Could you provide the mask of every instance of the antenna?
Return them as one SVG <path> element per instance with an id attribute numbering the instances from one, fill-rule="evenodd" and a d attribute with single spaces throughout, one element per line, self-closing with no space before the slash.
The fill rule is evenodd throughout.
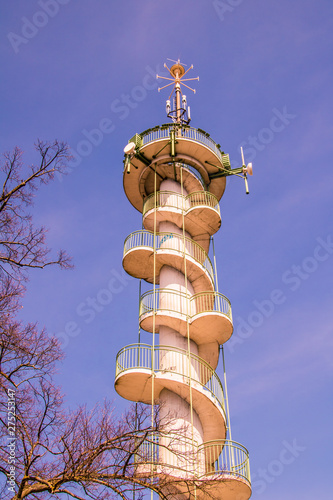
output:
<path id="1" fill-rule="evenodd" d="M 246 193 L 247 194 L 249 194 L 249 190 L 248 186 L 247 175 L 248 173 L 251 177 L 253 174 L 253 172 L 252 163 L 249 163 L 246 167 L 245 163 L 244 158 L 243 148 L 241 147 L 242 166 L 243 174 L 245 183 Z"/>
<path id="2" fill-rule="evenodd" d="M 243 149 L 241 146 L 241 150 L 242 166 L 240 167 L 231 169 L 230 164 L 229 155 L 222 153 L 222 161 L 223 167 L 219 167 L 209 162 L 206 162 L 219 169 L 218 173 L 210 174 L 210 179 L 220 177 L 224 177 L 232 175 L 236 175 L 238 177 L 242 178 L 245 182 L 246 194 L 249 194 L 247 175 L 253 176 L 253 170 L 252 163 L 245 164 Z"/>
<path id="3" fill-rule="evenodd" d="M 130 175 L 131 160 L 134 155 L 135 150 L 136 146 L 134 142 L 130 142 L 124 147 L 125 159 L 124 172 L 126 169 L 128 175 L 129 173 Z"/>
<path id="4" fill-rule="evenodd" d="M 158 75 L 156 75 L 156 79 L 163 79 L 171 82 L 157 89 L 159 91 L 167 87 L 172 86 L 172 90 L 166 105 L 167 115 L 174 123 L 185 124 L 189 124 L 191 119 L 187 110 L 187 103 L 186 96 L 183 95 L 181 87 L 182 85 L 195 93 L 195 90 L 183 82 L 199 80 L 199 77 L 191 78 L 182 78 L 193 68 L 192 64 L 186 71 L 184 67 L 186 65 L 182 63 L 181 64 L 179 59 L 176 61 L 169 59 L 168 60 L 175 63 L 170 69 L 165 63 L 164 66 L 169 72 L 171 78 Z M 175 104 L 174 109 L 170 110 L 170 101 L 173 93 L 175 93 Z"/>

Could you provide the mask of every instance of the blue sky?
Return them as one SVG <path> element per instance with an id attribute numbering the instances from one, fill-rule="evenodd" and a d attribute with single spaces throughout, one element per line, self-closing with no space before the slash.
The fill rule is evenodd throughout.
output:
<path id="1" fill-rule="evenodd" d="M 113 399 L 120 412 L 128 406 L 114 391 L 115 360 L 118 349 L 138 340 L 138 281 L 125 277 L 121 267 L 123 241 L 130 232 L 141 228 L 141 216 L 127 201 L 122 189 L 123 147 L 134 134 L 167 121 L 164 110 L 167 91 L 159 93 L 153 76 L 170 57 L 194 65 L 196 96 L 187 92 L 192 118 L 191 125 L 206 130 L 230 157 L 234 166 L 240 165 L 240 145 L 244 148 L 246 160 L 253 162 L 255 175 L 250 179 L 250 196 L 246 196 L 242 180 L 229 177 L 225 195 L 221 201 L 222 227 L 215 239 L 220 290 L 231 300 L 234 319 L 234 337 L 225 345 L 232 437 L 248 448 L 253 479 L 253 499 L 279 500 L 329 498 L 332 460 L 332 280 L 333 256 L 332 197 L 332 58 L 333 6 L 329 0 L 310 1 L 236 0 L 133 1 L 14 0 L 1 6 L 1 152 L 20 146 L 24 151 L 27 164 L 37 159 L 32 147 L 36 139 L 68 141 L 76 156 L 71 173 L 39 191 L 34 208 L 35 221 L 49 227 L 48 242 L 54 250 L 63 246 L 73 257 L 74 271 L 51 269 L 32 273 L 22 315 L 25 320 L 37 321 L 63 340 L 66 357 L 57 374 L 70 406 L 86 403 L 90 406 L 106 397 Z M 93 299 L 100 300 L 112 277 L 117 288 L 109 302 L 84 315 Z M 143 332 L 143 341 L 149 342 L 150 336 Z M 222 379 L 221 362 L 217 371 Z"/>

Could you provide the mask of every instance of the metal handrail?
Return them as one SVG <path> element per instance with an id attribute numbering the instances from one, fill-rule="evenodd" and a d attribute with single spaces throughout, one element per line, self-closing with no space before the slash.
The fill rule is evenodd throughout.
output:
<path id="1" fill-rule="evenodd" d="M 222 384 L 216 373 L 207 362 L 198 356 L 185 350 L 169 346 L 165 346 L 161 345 L 154 348 L 150 345 L 146 344 L 131 344 L 121 349 L 118 353 L 116 359 L 116 376 L 129 370 L 138 369 L 152 370 L 154 366 L 154 373 L 171 373 L 180 375 L 187 381 L 190 379 L 198 383 L 216 399 L 225 414 L 224 396 Z"/>
<path id="2" fill-rule="evenodd" d="M 220 216 L 220 209 L 217 197 L 212 193 L 205 191 L 200 191 L 194 192 L 186 196 L 170 191 L 158 191 L 156 194 L 156 203 L 155 200 L 155 193 L 153 193 L 144 200 L 143 209 L 143 217 L 151 209 L 165 207 L 170 207 L 182 210 L 186 213 L 193 208 L 199 206 L 207 206 L 214 209 Z"/>
<path id="3" fill-rule="evenodd" d="M 126 253 L 135 248 L 142 247 L 148 247 L 153 251 L 154 247 L 157 250 L 169 250 L 178 252 L 192 258 L 197 262 L 201 264 L 208 273 L 214 282 L 214 278 L 213 267 L 207 254 L 201 246 L 193 240 L 180 234 L 175 233 L 161 232 L 155 234 L 155 246 L 154 243 L 154 233 L 146 230 L 139 230 L 132 233 L 125 239 L 123 256 L 125 257 Z"/>
<path id="4" fill-rule="evenodd" d="M 196 178 L 200 183 L 204 190 L 208 189 L 207 188 L 207 184 L 204 179 L 200 172 L 194 167 L 182 161 L 182 162 L 179 161 L 175 163 L 173 162 L 168 162 L 167 165 L 172 166 L 172 168 L 176 167 L 180 167 L 184 170 L 186 170 L 196 177 Z"/>
<path id="5" fill-rule="evenodd" d="M 189 171 L 191 173 L 198 179 L 205 190 L 207 189 L 207 186 L 205 181 L 201 174 L 200 174 L 198 170 L 197 170 L 192 166 L 186 163 L 179 163 L 178 161 L 178 165 L 181 165 L 182 168 Z"/>
<path id="6" fill-rule="evenodd" d="M 212 140 L 208 134 L 203 131 L 190 127 L 180 127 L 178 131 L 177 139 L 186 138 L 202 144 L 206 146 L 215 153 L 218 158 L 222 161 L 222 154 L 217 144 Z M 142 139 L 142 146 L 160 139 L 170 138 L 170 131 L 175 129 L 174 125 L 170 124 L 169 126 L 164 126 L 160 127 L 158 126 L 153 129 L 148 130 L 140 134 L 140 136 Z"/>
<path id="7" fill-rule="evenodd" d="M 192 436 L 186 435 L 187 430 L 186 426 L 175 431 L 162 430 L 145 433 L 139 431 L 135 433 L 134 440 L 136 449 L 135 464 L 140 467 L 150 465 L 176 469 L 187 474 L 196 470 L 195 464 L 197 457 L 198 442 Z"/>
<path id="8" fill-rule="evenodd" d="M 203 475 L 219 475 L 235 476 L 246 480 L 249 484 L 251 483 L 249 461 L 249 454 L 247 449 L 237 442 L 226 440 L 218 440 L 206 442 L 198 446 L 198 455 L 204 455 L 206 463 L 206 470 Z"/>
<path id="9" fill-rule="evenodd" d="M 162 457 L 164 449 L 175 454 L 177 466 L 173 468 L 183 470 L 186 475 L 189 471 L 188 464 L 193 466 L 192 474 L 199 479 L 209 476 L 216 476 L 216 479 L 241 479 L 251 485 L 249 458 L 249 452 L 244 446 L 237 442 L 225 439 L 206 442 L 200 444 L 189 439 L 183 432 L 165 434 L 162 432 L 151 431 L 148 435 L 144 435 L 138 431 L 138 439 L 142 441 L 138 448 L 138 453 L 136 457 L 136 464 L 150 464 L 157 465 L 161 464 L 173 467 L 173 464 L 165 464 L 165 458 L 171 458 L 170 456 Z M 163 439 L 167 442 L 166 446 L 163 442 Z"/>
<path id="10" fill-rule="evenodd" d="M 160 288 L 155 290 L 155 298 L 154 295 L 154 290 L 150 290 L 144 293 L 140 298 L 139 317 L 140 322 L 143 315 L 153 312 L 156 307 L 156 311 L 161 311 L 165 310 L 176 313 L 186 315 L 192 320 L 198 315 L 204 313 L 220 313 L 228 317 L 232 323 L 232 316 L 231 305 L 229 299 L 221 293 L 214 291 L 201 292 L 192 296 L 190 296 L 183 292 L 167 289 Z"/>

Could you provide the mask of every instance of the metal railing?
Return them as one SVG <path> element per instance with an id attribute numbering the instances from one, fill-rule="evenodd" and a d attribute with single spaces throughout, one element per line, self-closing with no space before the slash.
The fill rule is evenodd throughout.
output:
<path id="1" fill-rule="evenodd" d="M 178 165 L 179 165 L 185 170 L 187 170 L 197 178 L 197 180 L 199 180 L 205 191 L 207 189 L 207 185 L 204 179 L 198 170 L 197 170 L 192 166 L 185 163 L 179 163 L 178 161 Z M 176 164 L 177 166 L 177 163 Z"/>
<path id="2" fill-rule="evenodd" d="M 142 464 L 146 465 L 154 464 L 152 465 L 158 464 L 160 460 L 159 455 L 159 442 L 160 434 L 154 431 L 149 432 L 148 436 L 142 438 L 142 434 L 138 430 L 136 441 L 136 446 L 137 452 L 135 458 L 135 463 L 139 465 Z"/>
<path id="3" fill-rule="evenodd" d="M 187 293 L 166 289 L 160 288 L 155 290 L 155 297 L 154 290 L 147 291 L 140 298 L 139 318 L 140 322 L 143 315 L 157 311 L 168 311 L 187 316 L 192 320 L 199 314 L 213 312 L 222 314 L 228 317 L 232 323 L 232 316 L 231 305 L 229 299 L 220 293 L 215 291 L 209 292 L 201 292 L 190 297 Z"/>
<path id="4" fill-rule="evenodd" d="M 178 470 L 178 477 L 186 473 L 187 479 L 191 475 L 193 479 L 198 476 L 197 465 L 197 455 L 198 443 L 193 437 L 189 427 L 186 425 L 174 431 L 164 430 L 158 432 L 152 431 L 146 436 L 139 437 L 139 442 L 137 446 L 137 453 L 135 458 L 135 462 L 141 472 L 143 472 L 142 468 L 149 473 L 149 466 L 153 466 L 155 470 L 159 467 L 159 472 L 164 473 Z"/>
<path id="5" fill-rule="evenodd" d="M 181 349 L 170 346 L 158 346 L 154 348 L 146 344 L 133 344 L 123 348 L 118 352 L 116 360 L 116 377 L 124 372 L 135 369 L 141 369 L 152 370 L 156 373 L 173 373 L 182 376 L 186 385 L 190 379 L 200 384 L 204 390 L 208 391 L 212 397 L 217 400 L 225 416 L 225 411 L 223 391 L 222 385 L 220 379 L 210 365 L 198 356 Z"/>
<path id="6" fill-rule="evenodd" d="M 192 193 L 186 196 L 169 191 L 158 191 L 156 194 L 156 203 L 155 200 L 155 194 L 153 193 L 144 200 L 143 209 L 143 216 L 149 211 L 155 208 L 168 207 L 175 208 L 187 212 L 195 207 L 204 206 L 212 208 L 220 215 L 220 209 L 218 201 L 215 195 L 206 191 L 200 191 Z"/>
<path id="7" fill-rule="evenodd" d="M 212 264 L 205 250 L 197 243 L 191 239 L 182 235 L 182 234 L 162 232 L 156 233 L 155 238 L 155 246 L 154 243 L 154 233 L 146 230 L 139 230 L 132 233 L 125 239 L 123 256 L 132 249 L 142 247 L 148 247 L 153 251 L 154 247 L 157 250 L 167 250 L 178 253 L 183 256 L 184 252 L 187 257 L 190 257 L 203 266 L 211 278 L 212 282 L 214 282 L 214 276 Z"/>
<path id="8" fill-rule="evenodd" d="M 203 190 L 207 190 L 207 183 L 204 179 L 200 172 L 194 167 L 184 162 L 178 162 L 180 161 L 176 162 L 167 162 L 166 164 L 172 167 L 173 171 L 175 168 L 176 170 L 181 168 L 184 172 L 184 170 L 190 172 L 200 183 L 203 189 Z M 181 177 L 180 173 L 178 173 L 178 180 L 180 183 L 180 177 Z"/>
<path id="9" fill-rule="evenodd" d="M 204 145 L 214 152 L 218 158 L 222 161 L 222 153 L 217 145 L 210 137 L 206 132 L 190 127 L 177 127 L 176 139 L 186 138 Z M 155 127 L 154 129 L 150 129 L 140 134 L 142 140 L 142 144 L 145 145 L 151 142 L 162 139 L 170 138 L 170 131 L 175 129 L 174 125 L 171 124 L 168 126 Z"/>
<path id="10" fill-rule="evenodd" d="M 250 476 L 249 457 L 248 450 L 239 443 L 227 440 L 218 440 L 204 443 L 198 446 L 198 459 L 204 457 L 206 465 L 206 469 L 204 475 L 218 475 L 235 476 L 244 479 L 250 484 Z"/>
<path id="11" fill-rule="evenodd" d="M 191 465 L 193 475 L 199 479 L 205 477 L 209 476 L 213 479 L 240 479 L 251 485 L 249 458 L 249 454 L 247 449 L 239 443 L 228 440 L 218 440 L 206 442 L 199 445 L 186 436 L 186 432 L 166 433 L 153 431 L 146 437 L 144 436 L 141 443 L 138 448 L 136 459 L 137 464 L 145 464 L 162 465 L 183 470 L 186 475 L 189 471 L 189 465 Z"/>

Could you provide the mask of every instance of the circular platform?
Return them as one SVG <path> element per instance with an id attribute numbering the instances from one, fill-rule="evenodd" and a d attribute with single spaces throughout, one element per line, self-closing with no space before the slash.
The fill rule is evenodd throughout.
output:
<path id="1" fill-rule="evenodd" d="M 154 403 L 158 404 L 160 392 L 164 389 L 168 389 L 178 395 L 190 405 L 191 401 L 194 409 L 198 415 L 203 427 L 204 441 L 209 441 L 215 439 L 225 439 L 226 433 L 226 419 L 224 407 L 224 399 L 222 385 L 214 370 L 206 363 L 197 356 L 171 346 L 160 346 L 153 348 L 147 345 L 141 344 L 126 346 L 117 354 L 115 388 L 118 394 L 124 398 L 133 401 L 138 401 L 148 404 L 152 404 L 152 397 L 154 393 Z M 154 361 L 154 368 L 151 367 Z"/>
<path id="2" fill-rule="evenodd" d="M 133 206 L 142 212 L 143 202 L 145 198 L 155 190 L 159 190 L 160 183 L 167 178 L 173 179 L 178 182 L 182 180 L 184 186 L 188 192 L 200 190 L 199 183 L 202 189 L 206 189 L 220 200 L 225 190 L 226 178 L 222 177 L 210 179 L 210 174 L 215 174 L 225 168 L 228 161 L 214 141 L 204 131 L 184 126 L 179 128 L 172 125 L 167 125 L 153 128 L 141 134 L 136 134 L 136 153 L 131 159 L 130 174 L 126 168 L 124 172 L 123 183 L 126 195 Z M 188 168 L 183 168 L 181 172 L 179 164 L 186 164 Z M 189 168 L 192 168 L 192 177 L 189 173 Z M 175 133 L 175 141 L 171 140 Z"/>
<path id="3" fill-rule="evenodd" d="M 217 440 L 205 442 L 200 445 L 187 441 L 181 433 L 175 433 L 170 435 L 168 448 L 169 452 L 165 453 L 163 446 L 165 439 L 164 435 L 155 432 L 146 437 L 142 436 L 142 446 L 138 449 L 136 472 L 137 476 L 146 477 L 152 476 L 160 478 L 160 484 L 163 488 L 163 493 L 175 499 L 183 500 L 184 497 L 192 499 L 198 498 L 205 500 L 209 497 L 230 500 L 248 500 L 251 495 L 251 487 L 248 450 L 236 442 L 228 440 Z"/>
<path id="4" fill-rule="evenodd" d="M 201 191 L 192 193 L 186 196 L 167 191 L 158 191 L 155 197 L 154 193 L 145 199 L 143 207 L 143 225 L 148 230 L 153 231 L 156 219 L 157 231 L 159 228 L 159 224 L 166 221 L 174 223 L 181 229 L 184 225 L 186 230 L 196 242 L 200 244 L 208 254 L 210 240 L 210 236 L 216 233 L 219 229 L 221 225 L 221 219 L 219 206 L 217 198 L 207 191 Z"/>
<path id="5" fill-rule="evenodd" d="M 139 316 L 140 326 L 145 330 L 152 333 L 154 327 L 157 334 L 160 326 L 167 326 L 179 332 L 181 335 L 186 336 L 188 326 L 190 338 L 195 341 L 197 345 L 209 343 L 216 343 L 222 345 L 232 336 L 233 328 L 230 301 L 224 296 L 217 292 L 203 292 L 192 296 L 188 296 L 184 293 L 162 288 L 153 290 L 144 293 L 140 300 L 140 311 Z"/>
<path id="6" fill-rule="evenodd" d="M 169 266 L 174 268 L 185 274 L 192 285 L 196 293 L 203 291 L 214 291 L 214 276 L 211 262 L 203 248 L 197 243 L 191 239 L 175 233 L 156 233 L 155 238 L 153 232 L 142 230 L 130 234 L 125 240 L 123 260 L 123 266 L 126 272 L 132 276 L 146 281 L 152 283 L 155 276 L 155 282 L 159 284 L 159 277 L 160 271 L 163 266 Z"/>

